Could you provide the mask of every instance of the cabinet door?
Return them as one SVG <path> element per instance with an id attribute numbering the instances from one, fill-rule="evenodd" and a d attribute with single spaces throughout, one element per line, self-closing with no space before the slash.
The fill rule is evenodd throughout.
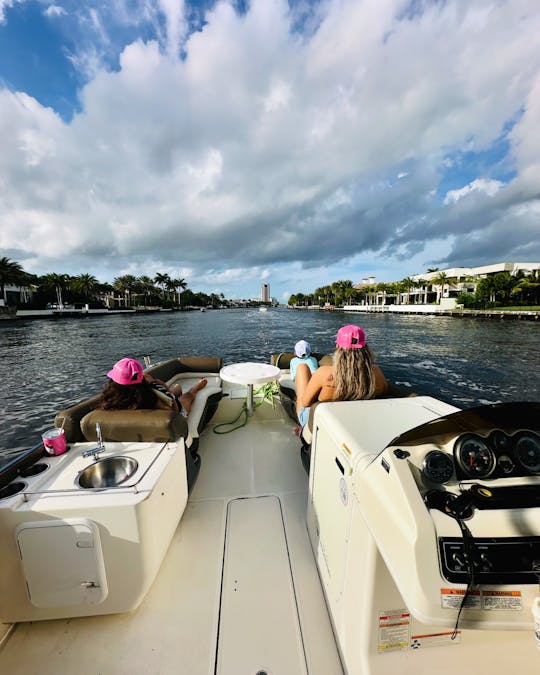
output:
<path id="1" fill-rule="evenodd" d="M 102 602 L 108 594 L 99 530 L 93 521 L 82 519 L 74 519 L 28 522 L 19 526 L 16 531 L 16 537 L 30 601 L 34 606 L 42 608 L 74 606 L 84 604 L 96 604 Z"/>

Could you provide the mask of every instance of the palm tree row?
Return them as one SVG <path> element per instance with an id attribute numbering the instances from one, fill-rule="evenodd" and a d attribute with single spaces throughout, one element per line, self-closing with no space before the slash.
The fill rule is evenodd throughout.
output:
<path id="1" fill-rule="evenodd" d="M 82 301 L 102 303 L 106 297 L 114 298 L 127 306 L 135 305 L 160 305 L 181 306 L 181 295 L 188 285 L 184 278 L 175 279 L 164 273 L 157 273 L 153 279 L 147 276 L 124 275 L 114 279 L 113 284 L 99 282 L 95 276 L 86 273 L 75 276 L 65 274 L 51 273 L 41 276 L 26 273 L 18 262 L 3 256 L 0 260 L 0 300 L 6 300 L 6 286 L 32 287 L 33 295 L 37 303 L 54 302 L 62 308 L 66 300 L 72 302 Z"/>
<path id="2" fill-rule="evenodd" d="M 375 284 L 368 284 L 355 288 L 350 280 L 340 281 L 318 288 L 311 294 L 298 293 L 291 295 L 288 302 L 290 306 L 328 305 L 341 306 L 345 304 L 358 304 L 363 302 L 367 304 L 406 304 L 417 303 L 426 304 L 430 302 L 440 303 L 446 288 L 454 287 L 453 293 L 456 294 L 455 286 L 460 282 L 477 285 L 474 293 L 463 292 L 456 296 L 457 301 L 467 307 L 480 307 L 502 303 L 518 305 L 536 305 L 540 303 L 540 283 L 536 274 L 527 276 L 522 272 L 512 276 L 509 272 L 501 272 L 476 281 L 471 277 L 458 278 L 449 276 L 442 270 L 430 280 L 421 278 L 415 279 L 408 277 L 396 282 L 382 282 Z M 437 272 L 433 269 L 427 272 Z"/>
<path id="3" fill-rule="evenodd" d="M 402 297 L 408 305 L 412 295 L 416 295 L 423 302 L 427 302 L 428 290 L 429 285 L 436 284 L 436 280 L 431 282 L 421 279 L 416 281 L 408 277 L 398 282 L 385 282 L 364 285 L 359 288 L 355 288 L 351 280 L 340 280 L 329 285 L 317 288 L 312 294 L 304 294 L 300 293 L 292 295 L 289 300 L 289 305 L 317 305 L 321 306 L 328 305 L 341 306 L 345 304 L 356 304 L 364 301 L 374 305 L 379 300 L 382 305 L 392 299 L 399 303 Z M 451 282 L 445 276 L 441 286 L 440 294 L 442 295 L 443 284 Z"/>

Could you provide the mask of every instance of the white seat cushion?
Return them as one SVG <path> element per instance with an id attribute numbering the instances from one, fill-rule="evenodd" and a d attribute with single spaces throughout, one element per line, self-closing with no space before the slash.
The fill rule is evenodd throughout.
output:
<path id="1" fill-rule="evenodd" d="M 290 371 L 284 370 L 279 378 L 279 384 L 284 387 L 296 391 L 295 380 L 291 378 Z"/>
<path id="2" fill-rule="evenodd" d="M 213 394 L 219 393 L 222 389 L 220 376 L 214 373 L 194 372 L 181 373 L 176 375 L 167 382 L 169 387 L 175 384 L 181 384 L 184 394 L 203 377 L 207 379 L 207 385 L 197 393 L 187 419 L 189 435 L 187 445 L 191 446 L 191 440 L 199 436 L 198 428 L 207 403 L 208 398 Z"/>

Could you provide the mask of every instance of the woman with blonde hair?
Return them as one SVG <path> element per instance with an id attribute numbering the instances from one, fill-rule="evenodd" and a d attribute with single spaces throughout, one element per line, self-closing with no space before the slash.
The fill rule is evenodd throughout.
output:
<path id="1" fill-rule="evenodd" d="M 368 399 L 384 395 L 389 386 L 380 368 L 374 362 L 374 355 L 367 345 L 365 333 L 359 326 L 348 325 L 339 329 L 336 339 L 336 348 L 331 366 L 320 366 L 313 374 L 306 365 L 300 364 L 297 369 L 295 379 L 297 397 L 296 410 L 301 425 L 305 426 L 309 419 L 309 408 L 316 401 L 344 401 Z"/>

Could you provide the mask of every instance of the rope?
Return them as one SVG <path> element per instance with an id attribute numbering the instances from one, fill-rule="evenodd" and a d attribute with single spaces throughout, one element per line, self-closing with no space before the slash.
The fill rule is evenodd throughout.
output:
<path id="1" fill-rule="evenodd" d="M 279 385 L 275 380 L 264 384 L 253 392 L 254 398 L 256 396 L 260 396 L 260 401 L 255 401 L 253 406 L 254 410 L 264 404 L 264 402 L 269 402 L 274 409 L 275 405 L 275 398 L 279 393 Z M 245 426 L 249 418 L 247 410 L 247 400 L 243 404 L 239 414 L 235 419 L 229 422 L 224 422 L 216 425 L 213 429 L 214 433 L 219 434 L 226 434 L 241 428 Z M 235 424 L 240 419 L 242 415 L 245 415 L 244 421 L 232 428 L 222 430 L 221 427 L 229 427 Z"/>

